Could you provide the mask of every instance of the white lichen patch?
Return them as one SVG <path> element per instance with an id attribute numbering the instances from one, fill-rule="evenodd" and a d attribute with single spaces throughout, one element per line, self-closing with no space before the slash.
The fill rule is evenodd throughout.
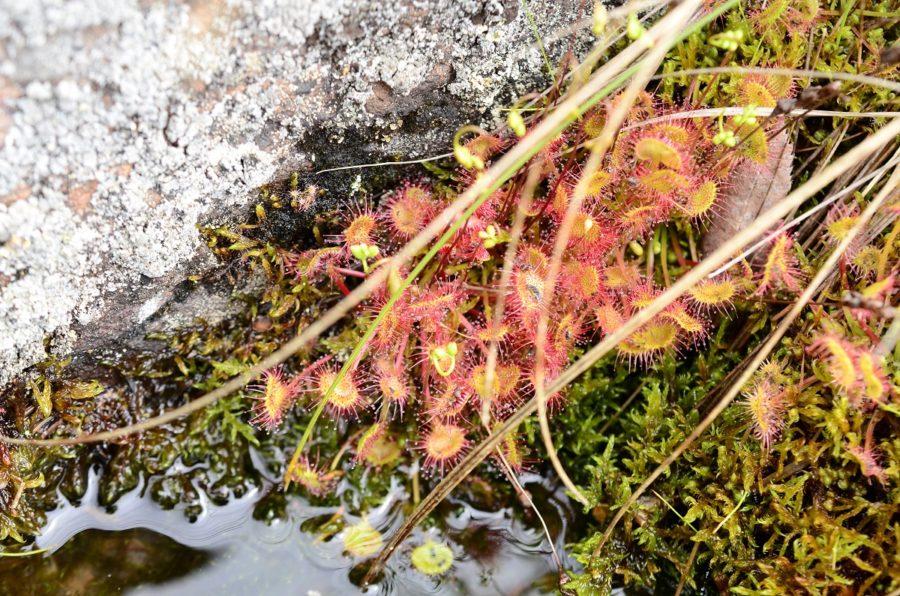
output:
<path id="1" fill-rule="evenodd" d="M 324 128 L 334 138 L 380 126 L 368 150 L 414 158 L 444 149 L 454 131 L 424 127 L 412 137 L 396 125 L 426 99 L 450 97 L 480 114 L 540 82 L 542 62 L 529 26 L 514 0 L 409 0 L 405 1 L 307 0 L 300 9 L 294 0 L 201 0 L 166 2 L 111 0 L 38 0 L 31 2 L 0 2 L 0 383 L 46 357 L 44 343 L 49 336 L 66 349 L 75 344 L 70 330 L 75 322 L 88 328 L 102 318 L 119 317 L 123 326 L 149 317 L 147 300 L 158 293 L 152 284 L 165 288 L 198 271 L 187 268 L 209 265 L 196 225 L 225 223 L 254 199 L 253 190 L 284 170 L 320 161 L 314 154 L 299 157 L 296 149 L 307 131 Z M 577 1 L 532 0 L 529 4 L 545 36 L 571 24 L 577 13 Z M 378 115 L 370 110 L 375 84 L 385 93 Z M 556 58 L 569 39 L 550 47 Z M 139 284 L 145 293 L 127 300 Z"/>

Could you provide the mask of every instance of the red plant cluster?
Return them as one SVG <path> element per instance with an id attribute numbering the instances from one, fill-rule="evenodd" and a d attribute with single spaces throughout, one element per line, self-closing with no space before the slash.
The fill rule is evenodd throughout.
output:
<path id="1" fill-rule="evenodd" d="M 762 443 L 764 449 L 768 450 L 774 441 L 779 438 L 785 423 L 785 416 L 788 404 L 788 390 L 779 380 L 781 369 L 779 365 L 772 363 L 766 363 L 759 372 L 756 379 L 744 393 L 744 404 L 750 418 L 751 427 L 755 437 Z"/>
<path id="2" fill-rule="evenodd" d="M 538 322 L 543 313 L 549 318 L 544 378 L 547 383 L 561 373 L 580 343 L 610 334 L 662 292 L 662 280 L 644 275 L 641 256 L 654 251 L 653 231 L 676 220 L 696 225 L 711 213 L 730 169 L 744 154 L 713 142 L 723 123 L 669 118 L 646 95 L 631 116 L 599 171 L 583 182 L 586 189 L 554 288 L 547 285 L 554 237 L 583 177 L 583 147 L 602 126 L 611 103 L 586 115 L 581 124 L 560 136 L 535 158 L 541 160 L 541 176 L 506 286 L 499 285 L 511 228 L 524 191 L 524 172 L 488 197 L 449 241 L 423 275 L 390 308 L 359 360 L 339 382 L 334 368 L 320 367 L 297 385 L 297 391 L 311 395 L 310 404 L 325 402 L 326 411 L 335 418 L 359 417 L 363 411 L 380 409 L 378 425 L 413 412 L 423 426 L 416 446 L 428 467 L 443 470 L 463 456 L 483 410 L 501 420 L 535 392 L 535 345 Z M 284 256 L 285 269 L 303 283 L 334 284 L 344 292 L 353 278 L 363 278 L 403 244 L 430 223 L 454 197 L 451 191 L 411 180 L 380 200 L 376 209 L 368 205 L 347 209 L 330 246 Z M 707 336 L 711 314 L 726 309 L 741 288 L 722 275 L 699 286 L 629 336 L 619 347 L 619 356 L 636 365 L 647 366 L 666 354 L 701 344 Z M 367 323 L 384 308 L 405 271 L 398 271 L 357 312 Z M 487 163 L 509 142 L 483 133 L 465 144 L 468 151 Z M 791 281 L 790 266 L 769 272 L 781 282 Z M 512 444 L 505 448 L 514 467 L 524 459 Z M 498 357 L 491 373 L 487 364 L 492 342 L 497 344 Z M 478 173 L 460 169 L 456 178 L 463 184 Z M 382 425 L 365 440 L 385 440 Z M 270 428 L 276 416 L 258 416 Z M 677 248 L 680 266 L 691 265 Z M 729 129 L 741 133 L 741 127 L 728 120 Z"/>

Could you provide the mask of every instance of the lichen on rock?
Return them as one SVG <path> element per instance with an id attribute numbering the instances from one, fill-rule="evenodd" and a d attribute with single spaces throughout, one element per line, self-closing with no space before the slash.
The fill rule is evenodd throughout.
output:
<path id="1" fill-rule="evenodd" d="M 535 87 L 544 75 L 531 28 L 515 1 L 356 2 L 349 0 L 309 1 L 299 11 L 295 3 L 277 0 L 197 0 L 174 2 L 9 2 L 0 13 L 0 362 L 0 386 L 28 367 L 48 357 L 123 343 L 123 338 L 142 336 L 164 306 L 183 293 L 182 281 L 216 267 L 195 226 L 233 222 L 254 199 L 254 189 L 291 171 L 311 172 L 326 166 L 425 156 L 443 151 L 453 130 L 468 119 L 491 123 L 496 102 Z M 529 3 L 554 60 L 567 48 L 578 2 L 535 0 Z M 185 316 L 209 317 L 212 313 L 202 308 Z"/>

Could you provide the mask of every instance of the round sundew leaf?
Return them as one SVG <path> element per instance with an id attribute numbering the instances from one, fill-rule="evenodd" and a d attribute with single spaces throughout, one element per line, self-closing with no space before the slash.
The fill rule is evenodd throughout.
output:
<path id="1" fill-rule="evenodd" d="M 702 307 L 711 307 L 728 304 L 736 293 L 736 288 L 734 282 L 729 279 L 721 279 L 717 280 L 706 280 L 694 286 L 688 292 L 694 303 Z"/>
<path id="2" fill-rule="evenodd" d="M 367 464 L 379 467 L 391 464 L 399 460 L 402 455 L 402 450 L 396 441 L 384 435 L 377 438 L 369 447 L 365 455 L 364 460 Z"/>
<path id="3" fill-rule="evenodd" d="M 707 214 L 712 207 L 717 197 L 717 184 L 712 180 L 706 180 L 697 187 L 689 196 L 684 208 L 685 214 L 691 217 L 698 217 Z"/>
<path id="4" fill-rule="evenodd" d="M 411 556 L 411 560 L 414 567 L 423 574 L 431 576 L 443 574 L 453 565 L 454 557 L 452 550 L 445 544 L 429 540 L 413 550 Z"/>
<path id="5" fill-rule="evenodd" d="M 690 187 L 690 180 L 677 172 L 670 170 L 656 170 L 642 176 L 638 180 L 641 185 L 650 190 L 662 193 L 670 193 L 679 190 L 683 190 Z"/>
<path id="6" fill-rule="evenodd" d="M 375 229 L 377 222 L 374 216 L 368 213 L 362 213 L 353 219 L 344 231 L 344 238 L 347 245 L 351 246 L 359 244 L 370 244 L 372 235 Z"/>
<path id="7" fill-rule="evenodd" d="M 465 431 L 458 426 L 448 423 L 436 423 L 426 438 L 424 445 L 427 456 L 435 461 L 444 461 L 451 460 L 457 456 L 466 445 Z"/>
<path id="8" fill-rule="evenodd" d="M 638 141 L 635 146 L 635 154 L 638 159 L 649 161 L 655 164 L 661 164 L 674 170 L 679 170 L 683 167 L 683 162 L 676 148 L 669 144 L 664 140 L 648 137 Z"/>

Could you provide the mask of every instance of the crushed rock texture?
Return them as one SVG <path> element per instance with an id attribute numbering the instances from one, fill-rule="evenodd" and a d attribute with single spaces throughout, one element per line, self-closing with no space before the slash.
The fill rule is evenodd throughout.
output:
<path id="1" fill-rule="evenodd" d="M 203 319 L 212 323 L 230 314 L 228 284 L 214 283 L 189 292 L 187 278 L 221 268 L 198 234 L 198 225 L 231 225 L 252 210 L 258 186 L 299 171 L 389 159 L 413 159 L 446 151 L 456 127 L 471 121 L 490 127 L 503 116 L 499 109 L 521 94 L 545 87 L 548 77 L 530 24 L 517 0 L 0 0 L 0 386 L 39 361 L 92 349 L 123 350 L 130 338 Z M 573 35 L 582 2 L 575 0 L 530 0 L 528 5 L 555 65 L 569 47 L 581 56 L 588 40 L 583 30 Z"/>

